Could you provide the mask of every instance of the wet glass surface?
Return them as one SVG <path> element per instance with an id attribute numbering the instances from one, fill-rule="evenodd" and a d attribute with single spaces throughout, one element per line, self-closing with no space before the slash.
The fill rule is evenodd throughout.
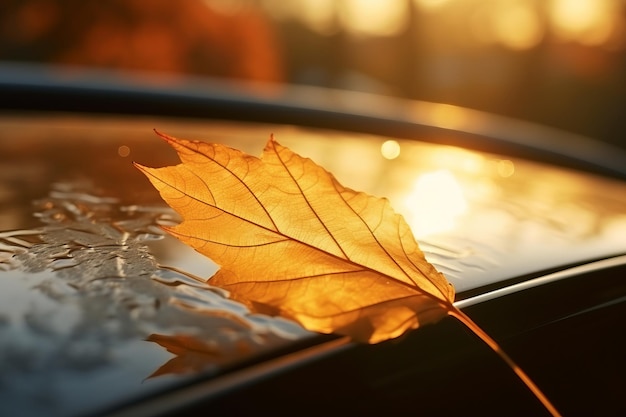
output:
<path id="1" fill-rule="evenodd" d="M 178 163 L 174 153 L 151 132 L 154 127 L 173 136 L 226 143 L 258 156 L 271 132 L 279 141 L 328 168 L 346 186 L 388 198 L 408 220 L 428 257 L 460 291 L 551 267 L 626 252 L 626 188 L 624 184 L 526 162 L 452 148 L 371 136 L 309 130 L 286 126 L 207 123 L 174 120 L 25 115 L 0 117 L 0 415 L 74 415 L 94 411 L 177 383 L 199 372 L 216 375 L 224 368 L 311 335 L 295 324 L 283 319 L 251 314 L 242 305 L 229 300 L 226 293 L 204 281 L 218 266 L 161 231 L 158 226 L 179 220 L 132 164 L 133 160 L 152 167 Z"/>
<path id="2" fill-rule="evenodd" d="M 210 373 L 259 353 L 282 346 L 307 333 L 296 325 L 280 319 L 248 314 L 245 308 L 228 300 L 223 292 L 188 274 L 158 263 L 157 258 L 168 259 L 167 252 L 175 251 L 179 259 L 199 256 L 176 242 L 164 242 L 164 235 L 156 225 L 174 222 L 173 213 L 163 206 L 122 206 L 116 198 L 93 195 L 93 184 L 55 183 L 47 197 L 34 202 L 34 215 L 43 225 L 32 229 L 5 231 L 0 234 L 1 253 L 0 274 L 0 359 L 3 369 L 0 379 L 0 409 L 7 407 L 5 415 L 38 414 L 56 409 L 60 416 L 85 411 L 172 383 L 165 376 L 202 372 Z M 208 275 L 216 268 L 207 260 L 199 259 Z"/>
<path id="3" fill-rule="evenodd" d="M 308 335 L 300 326 L 282 319 L 250 314 L 242 305 L 229 301 L 224 292 L 207 284 L 198 276 L 209 277 L 217 268 L 212 262 L 162 232 L 158 226 L 177 221 L 176 215 L 160 201 L 134 172 L 122 146 L 133 145 L 133 139 L 126 137 L 123 145 L 43 133 L 40 142 L 27 143 L 4 136 L 3 145 L 17 154 L 4 153 L 3 167 L 5 194 L 2 204 L 13 211 L 5 211 L 0 242 L 0 415 L 75 415 L 93 411 L 177 383 L 186 375 L 217 373 L 223 368 L 285 345 Z M 145 156 L 154 157 L 149 145 L 160 143 L 157 139 L 144 148 Z M 33 194 L 43 194 L 28 202 Z"/>

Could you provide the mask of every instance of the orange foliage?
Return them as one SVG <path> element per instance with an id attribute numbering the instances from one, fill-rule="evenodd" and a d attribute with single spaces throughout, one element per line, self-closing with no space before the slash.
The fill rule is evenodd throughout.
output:
<path id="1" fill-rule="evenodd" d="M 278 42 L 270 24 L 261 13 L 251 7 L 234 14 L 218 13 L 199 0 L 112 0 L 106 1 L 80 0 L 58 2 L 50 0 L 8 1 L 0 7 L 0 59 L 35 60 L 66 64 L 142 70 L 176 72 L 267 81 L 284 81 L 283 67 Z"/>

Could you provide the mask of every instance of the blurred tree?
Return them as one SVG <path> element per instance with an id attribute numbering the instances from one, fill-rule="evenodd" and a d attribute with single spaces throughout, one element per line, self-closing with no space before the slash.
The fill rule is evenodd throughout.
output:
<path id="1" fill-rule="evenodd" d="M 251 6 L 242 8 L 236 13 L 221 13 L 207 6 L 206 2 L 199 0 L 110 0 L 106 1 L 88 0 L 4 0 L 0 5 L 0 60 L 39 61 L 114 68 L 176 72 L 267 81 L 283 81 L 284 71 L 278 42 L 270 24 L 261 13 Z"/>

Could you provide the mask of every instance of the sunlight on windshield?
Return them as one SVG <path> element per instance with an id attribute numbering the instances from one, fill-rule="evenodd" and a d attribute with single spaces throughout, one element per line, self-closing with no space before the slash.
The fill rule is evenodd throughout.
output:
<path id="1" fill-rule="evenodd" d="M 496 170 L 499 176 L 503 178 L 507 178 L 512 176 L 515 172 L 515 164 L 510 160 L 506 159 L 502 159 L 497 162 Z"/>
<path id="2" fill-rule="evenodd" d="M 448 170 L 439 170 L 420 175 L 415 181 L 412 189 L 405 199 L 405 205 L 410 215 L 407 220 L 417 238 L 421 238 L 436 233 L 452 230 L 458 217 L 467 211 L 467 203 L 461 187 L 454 175 Z"/>
<path id="3" fill-rule="evenodd" d="M 218 138 L 222 142 L 253 155 L 259 155 L 269 132 L 274 132 L 280 143 L 319 163 L 347 187 L 389 199 L 391 206 L 406 219 L 423 250 L 459 291 L 502 279 L 585 259 L 624 251 L 626 223 L 626 194 L 622 183 L 505 156 L 475 152 L 454 147 L 388 137 L 296 128 L 292 126 L 183 121 L 159 119 L 158 127 L 179 137 L 207 140 Z M 0 120 L 2 131 L 16 140 L 5 143 L 0 173 L 7 178 L 20 175 L 20 186 L 0 185 L 0 197 L 7 207 L 0 215 L 3 230 L 22 230 L 41 226 L 40 218 L 32 216 L 31 202 L 49 191 L 43 187 L 60 179 L 79 176 L 96 180 L 98 189 L 107 190 L 133 211 L 120 212 L 134 225 L 142 214 L 141 207 L 154 208 L 154 198 L 128 159 L 146 158 L 157 166 L 176 164 L 178 160 L 174 154 L 163 149 L 152 135 L 155 119 L 131 120 L 114 118 L 64 119 L 27 116 L 16 121 L 12 118 Z M 203 276 L 211 275 L 206 260 L 192 250 L 185 252 L 158 239 L 149 243 L 160 263 Z M 381 144 L 396 142 L 402 152 L 392 160 L 383 157 Z M 189 294 L 184 293 L 184 308 L 195 308 Z M 33 146 L 10 146 L 29 138 Z M 0 262 L 12 262 L 13 257 L 0 254 Z M 59 246 L 54 240 L 49 246 L 55 254 Z M 43 126 L 45 135 L 37 136 Z"/>

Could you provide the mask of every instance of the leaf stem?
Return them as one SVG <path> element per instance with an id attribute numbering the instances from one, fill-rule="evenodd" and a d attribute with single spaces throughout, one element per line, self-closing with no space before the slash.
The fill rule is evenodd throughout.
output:
<path id="1" fill-rule="evenodd" d="M 449 311 L 449 315 L 457 319 L 475 334 L 495 352 L 515 373 L 520 379 L 542 404 L 553 417 L 562 417 L 558 411 L 545 395 L 535 384 L 531 379 L 502 349 L 494 339 L 493 339 L 484 331 L 469 317 L 460 310 L 453 306 Z"/>

